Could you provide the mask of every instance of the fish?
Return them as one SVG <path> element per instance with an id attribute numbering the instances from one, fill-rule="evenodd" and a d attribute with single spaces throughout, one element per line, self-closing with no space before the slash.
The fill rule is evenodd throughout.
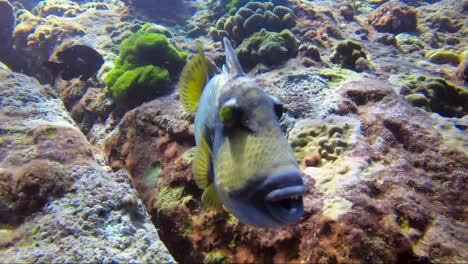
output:
<path id="1" fill-rule="evenodd" d="M 53 76 L 61 76 L 65 80 L 70 80 L 74 78 L 80 77 L 80 80 L 88 80 L 91 76 L 96 79 L 96 74 L 104 62 L 102 55 L 94 49 L 85 45 L 75 45 L 58 52 L 56 56 L 59 62 L 48 61 L 44 62 L 44 66 L 50 71 Z"/>
<path id="2" fill-rule="evenodd" d="M 195 182 L 203 190 L 201 201 L 209 208 L 220 210 L 223 206 L 243 224 L 261 228 L 278 228 L 298 222 L 304 214 L 303 196 L 305 192 L 305 188 L 299 167 L 293 151 L 281 129 L 279 121 L 284 111 L 283 103 L 276 97 L 268 95 L 256 81 L 244 73 L 230 41 L 225 36 L 224 41 L 226 60 L 221 72 L 217 72 L 203 53 L 203 48 L 198 44 L 198 52 L 183 68 L 179 81 L 179 100 L 186 111 L 195 113 L 194 127 L 195 135 L 195 154 L 192 164 L 192 171 Z"/>

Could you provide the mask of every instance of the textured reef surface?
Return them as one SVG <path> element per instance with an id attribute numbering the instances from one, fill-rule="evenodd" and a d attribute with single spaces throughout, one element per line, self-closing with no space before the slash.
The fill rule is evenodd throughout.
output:
<path id="1" fill-rule="evenodd" d="M 468 260 L 468 138 L 468 0 L 397 0 L 329 1 L 279 0 L 267 1 L 225 0 L 216 1 L 148 0 L 64 1 L 0 0 L 0 240 L 0 259 L 6 262 L 272 263 L 464 263 Z M 298 160 L 306 188 L 304 199 L 304 217 L 296 224 L 278 229 L 260 229 L 244 225 L 226 210 L 210 211 L 201 202 L 202 191 L 197 187 L 191 169 L 195 152 L 194 115 L 184 111 L 179 101 L 177 82 L 185 62 L 197 53 L 196 41 L 200 42 L 208 59 L 219 68 L 224 62 L 223 36 L 231 39 L 242 66 L 269 93 L 284 102 L 284 114 L 280 121 Z M 45 67 L 45 63 L 61 63 L 64 70 L 79 66 L 73 57 L 62 60 L 61 54 L 78 45 L 98 52 L 104 61 L 92 78 L 64 78 Z M 76 54 L 80 63 L 87 60 L 86 54 Z"/>

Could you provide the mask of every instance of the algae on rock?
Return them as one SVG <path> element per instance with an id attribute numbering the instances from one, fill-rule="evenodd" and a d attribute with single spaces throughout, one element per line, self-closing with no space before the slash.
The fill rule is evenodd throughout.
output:
<path id="1" fill-rule="evenodd" d="M 178 51 L 174 46 L 172 46 L 166 36 L 162 34 L 147 32 L 146 29 L 152 26 L 147 24 L 134 34 L 121 43 L 120 48 L 120 55 L 116 61 L 113 70 L 107 74 L 105 79 L 107 87 L 118 104 L 130 106 L 134 106 L 146 101 L 153 99 L 158 96 L 165 94 L 171 91 L 171 81 L 175 80 L 177 75 L 183 66 L 187 57 L 186 53 Z"/>

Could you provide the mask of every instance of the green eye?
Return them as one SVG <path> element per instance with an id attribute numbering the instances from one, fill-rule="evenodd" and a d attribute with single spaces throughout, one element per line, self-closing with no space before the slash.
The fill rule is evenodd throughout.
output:
<path id="1" fill-rule="evenodd" d="M 232 119 L 233 112 L 231 108 L 227 107 L 222 107 L 220 111 L 220 118 L 223 123 L 229 120 L 233 120 Z"/>
<path id="2" fill-rule="evenodd" d="M 231 98 L 231 99 L 225 102 L 221 108 L 220 111 L 219 116 L 220 114 L 220 120 L 224 123 L 228 122 L 232 122 L 234 118 L 234 113 L 239 107 L 235 98 Z"/>

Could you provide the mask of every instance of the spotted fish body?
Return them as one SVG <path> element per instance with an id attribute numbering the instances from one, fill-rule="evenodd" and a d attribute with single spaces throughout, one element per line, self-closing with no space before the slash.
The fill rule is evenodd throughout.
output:
<path id="1" fill-rule="evenodd" d="M 243 223 L 259 227 L 278 227 L 298 221 L 303 213 L 302 196 L 305 190 L 297 163 L 292 150 L 280 128 L 278 120 L 282 113 L 282 106 L 278 99 L 270 96 L 251 78 L 244 75 L 230 42 L 225 37 L 226 65 L 221 73 L 214 75 L 208 82 L 208 62 L 201 52 L 185 66 L 179 83 L 181 102 L 187 110 L 195 111 L 195 133 L 197 149 L 193 167 L 194 176 L 198 186 L 204 190 L 202 201 L 212 208 L 220 208 L 222 204 Z M 192 83 L 201 84 L 205 87 L 193 87 Z"/>

